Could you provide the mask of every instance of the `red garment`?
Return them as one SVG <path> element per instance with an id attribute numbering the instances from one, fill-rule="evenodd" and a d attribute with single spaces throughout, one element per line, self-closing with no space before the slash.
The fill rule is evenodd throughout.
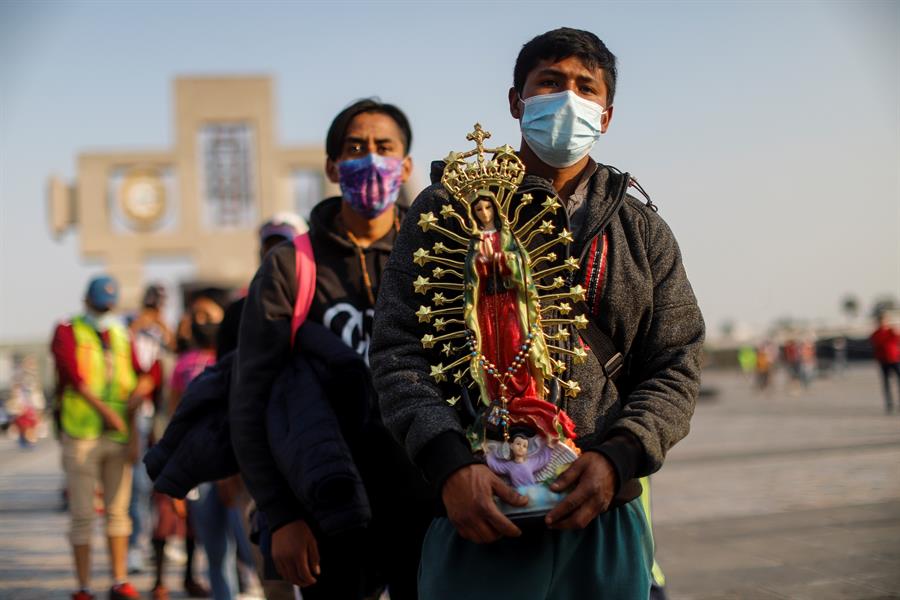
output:
<path id="1" fill-rule="evenodd" d="M 57 325 L 51 344 L 51 351 L 54 357 L 58 377 L 59 389 L 67 385 L 78 387 L 84 380 L 79 372 L 76 355 L 76 344 L 72 323 L 68 321 Z M 141 369 L 132 343 L 132 364 L 136 373 L 141 373 Z M 109 331 L 104 331 L 99 333 L 104 343 L 109 343 Z"/>
<path id="2" fill-rule="evenodd" d="M 483 233 L 483 241 L 475 265 L 479 280 L 478 322 L 481 334 L 481 353 L 496 369 L 499 374 L 506 374 L 509 367 L 514 366 L 514 359 L 527 341 L 527 331 L 523 331 L 519 319 L 516 287 L 506 287 L 506 279 L 511 273 L 501 249 L 499 232 Z M 538 385 L 526 362 L 518 366 L 511 376 L 504 378 L 511 424 L 524 424 L 551 436 L 557 433 L 557 425 L 561 426 L 566 437 L 572 439 L 576 437 L 572 420 L 554 405 L 542 399 Z M 485 372 L 485 379 L 491 399 L 498 399 L 503 395 L 499 379 Z M 494 250 L 489 256 L 488 249 Z"/>
<path id="3" fill-rule="evenodd" d="M 185 352 L 180 355 L 177 360 L 171 377 L 170 388 L 179 393 L 183 393 L 191 381 L 209 366 L 215 364 L 216 360 L 215 350 L 209 349 L 193 349 Z"/>
<path id="4" fill-rule="evenodd" d="M 514 358 L 526 341 L 527 332 L 521 330 L 518 313 L 517 290 L 513 287 L 508 289 L 505 282 L 510 272 L 500 245 L 500 235 L 496 232 L 484 234 L 482 245 L 493 249 L 493 254 L 489 256 L 486 248 L 481 248 L 474 264 L 479 278 L 478 320 L 481 336 L 481 354 L 502 374 L 507 374 L 507 368 L 513 365 Z M 536 383 L 526 364 L 522 364 L 505 382 L 507 386 L 506 395 L 507 399 L 520 398 L 540 399 Z M 484 373 L 491 399 L 498 399 L 502 396 L 499 380 L 492 375 Z"/>
<path id="5" fill-rule="evenodd" d="M 870 340 L 873 347 L 876 359 L 883 364 L 887 364 L 900 363 L 900 334 L 889 326 L 885 325 L 880 327 L 871 335 Z"/>

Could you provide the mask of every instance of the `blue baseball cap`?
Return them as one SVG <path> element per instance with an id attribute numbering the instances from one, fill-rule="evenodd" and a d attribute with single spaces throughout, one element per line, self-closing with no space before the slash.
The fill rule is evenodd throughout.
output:
<path id="1" fill-rule="evenodd" d="M 102 275 L 92 279 L 89 283 L 86 294 L 86 299 L 90 304 L 99 309 L 110 309 L 117 303 L 119 290 L 117 281 L 108 275 Z"/>

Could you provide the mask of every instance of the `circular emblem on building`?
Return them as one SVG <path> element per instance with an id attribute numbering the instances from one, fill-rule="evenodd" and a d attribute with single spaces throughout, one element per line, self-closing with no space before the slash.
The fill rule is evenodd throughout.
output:
<path id="1" fill-rule="evenodd" d="M 142 226 L 149 226 L 154 224 L 164 215 L 166 206 L 165 189 L 157 171 L 147 169 L 136 169 L 126 175 L 119 192 L 119 202 L 125 214 L 132 220 Z"/>

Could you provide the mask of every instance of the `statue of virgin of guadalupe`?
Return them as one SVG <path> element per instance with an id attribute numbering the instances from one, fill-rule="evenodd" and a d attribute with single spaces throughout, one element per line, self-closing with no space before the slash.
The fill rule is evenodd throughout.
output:
<path id="1" fill-rule="evenodd" d="M 569 439 L 575 438 L 574 424 L 568 416 L 545 398 L 544 381 L 553 376 L 540 324 L 540 307 L 530 273 L 528 255 L 513 234 L 491 191 L 483 189 L 478 191 L 470 206 L 477 233 L 471 237 L 465 265 L 466 287 L 465 318 L 472 358 L 471 374 L 479 386 L 483 404 L 488 407 L 487 424 L 502 433 L 504 441 L 508 439 L 510 425 L 527 426 L 549 437 Z"/>

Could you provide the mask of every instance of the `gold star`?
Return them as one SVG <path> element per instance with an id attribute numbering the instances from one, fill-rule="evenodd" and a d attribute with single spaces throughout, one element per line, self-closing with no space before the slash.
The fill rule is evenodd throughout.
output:
<path id="1" fill-rule="evenodd" d="M 568 329 L 562 328 L 557 332 L 557 333 L 555 337 L 558 339 L 568 339 L 570 336 Z"/>
<path id="2" fill-rule="evenodd" d="M 579 300 L 584 300 L 585 294 L 585 290 L 580 284 L 570 288 L 570 293 L 573 298 Z"/>
<path id="3" fill-rule="evenodd" d="M 568 381 L 561 381 L 561 383 L 565 389 L 565 395 L 568 397 L 575 398 L 580 393 L 581 389 L 579 384 L 575 381 L 570 380 Z"/>
<path id="4" fill-rule="evenodd" d="M 441 306 L 446 303 L 446 299 L 443 293 L 435 293 L 432 299 L 433 303 L 437 306 Z"/>
<path id="5" fill-rule="evenodd" d="M 457 370 L 459 371 L 454 372 L 453 378 L 455 383 L 459 384 L 462 380 L 465 374 L 465 371 L 461 370 Z"/>
<path id="6" fill-rule="evenodd" d="M 434 267 L 436 268 L 432 271 L 432 275 L 436 278 L 434 279 L 441 279 L 443 276 L 447 271 L 448 270 L 441 268 L 443 267 Z"/>
<path id="7" fill-rule="evenodd" d="M 563 315 L 567 315 L 572 311 L 572 307 L 569 303 L 563 302 L 558 307 L 558 311 Z"/>
<path id="8" fill-rule="evenodd" d="M 585 329 L 588 325 L 588 320 L 586 316 L 582 314 L 577 314 L 573 321 L 576 328 L 579 329 Z"/>
<path id="9" fill-rule="evenodd" d="M 429 253 L 423 248 L 418 248 L 413 254 L 414 259 L 414 263 L 423 267 L 429 257 Z"/>
<path id="10" fill-rule="evenodd" d="M 442 318 L 438 318 L 434 321 L 433 325 L 436 331 L 441 331 L 446 327 L 446 323 L 444 319 Z"/>
<path id="11" fill-rule="evenodd" d="M 565 280 L 562 276 L 557 276 L 553 281 L 553 289 L 559 288 L 564 286 L 565 284 Z"/>
<path id="12" fill-rule="evenodd" d="M 439 383 L 446 380 L 446 376 L 444 375 L 442 362 L 437 365 L 432 365 L 430 374 L 434 379 L 435 381 Z"/>
<path id="13" fill-rule="evenodd" d="M 461 398 L 460 396 L 452 396 L 446 400 L 447 402 L 450 406 L 454 406 Z"/>
<path id="14" fill-rule="evenodd" d="M 550 212 L 554 214 L 560 205 L 557 201 L 556 197 L 548 197 L 541 205 Z"/>
<path id="15" fill-rule="evenodd" d="M 420 215 L 418 224 L 421 229 L 425 232 L 429 231 L 433 225 L 437 224 L 437 219 L 432 212 L 428 212 Z"/>
<path id="16" fill-rule="evenodd" d="M 570 231 L 564 228 L 559 235 L 559 240 L 566 244 L 573 242 L 573 237 Z"/>
<path id="17" fill-rule="evenodd" d="M 422 304 L 416 313 L 419 323 L 430 323 L 432 317 L 431 312 L 431 308 Z"/>
<path id="18" fill-rule="evenodd" d="M 533 199 L 533 197 L 530 193 L 526 193 L 521 196 L 521 198 L 520 202 L 525 205 L 527 205 L 531 203 Z"/>
<path id="19" fill-rule="evenodd" d="M 571 256 L 563 262 L 567 269 L 572 270 L 577 270 L 579 266 L 579 262 L 577 258 Z"/>
<path id="20" fill-rule="evenodd" d="M 442 350 L 441 351 L 444 355 L 448 356 L 452 353 L 453 349 L 451 344 L 452 343 L 448 342 L 442 346 Z"/>
<path id="21" fill-rule="evenodd" d="M 440 254 L 446 251 L 447 247 L 441 242 L 436 242 L 433 247 L 433 252 L 434 250 L 435 254 Z"/>
<path id="22" fill-rule="evenodd" d="M 430 283 L 428 278 L 424 278 L 420 274 L 414 282 L 414 288 L 416 293 L 423 294 L 427 293 L 427 292 L 430 287 Z"/>
<path id="23" fill-rule="evenodd" d="M 551 221 L 542 221 L 541 225 L 539 228 L 539 232 L 546 234 L 552 233 L 555 227 Z"/>
<path id="24" fill-rule="evenodd" d="M 566 366 L 564 362 L 565 361 L 555 361 L 554 368 L 557 374 L 561 374 L 566 370 Z"/>
<path id="25" fill-rule="evenodd" d="M 421 342 L 424 348 L 429 349 L 433 347 L 435 342 L 434 341 L 434 336 L 431 334 L 426 334 L 421 338 Z"/>
<path id="26" fill-rule="evenodd" d="M 587 358 L 587 354 L 585 350 L 581 346 L 577 346 L 573 351 L 574 355 L 573 361 L 576 365 L 584 363 L 585 359 Z"/>
<path id="27" fill-rule="evenodd" d="M 441 209 L 440 213 L 442 217 L 447 218 L 447 216 L 451 214 L 455 214 L 455 212 L 453 208 L 450 204 L 444 204 Z"/>

